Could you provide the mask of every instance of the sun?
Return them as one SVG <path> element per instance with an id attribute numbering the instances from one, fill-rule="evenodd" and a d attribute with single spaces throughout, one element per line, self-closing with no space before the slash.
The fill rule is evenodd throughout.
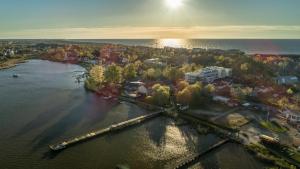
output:
<path id="1" fill-rule="evenodd" d="M 168 7 L 169 7 L 173 9 L 175 9 L 181 6 L 183 2 L 182 1 L 184 0 L 165 0 Z"/>

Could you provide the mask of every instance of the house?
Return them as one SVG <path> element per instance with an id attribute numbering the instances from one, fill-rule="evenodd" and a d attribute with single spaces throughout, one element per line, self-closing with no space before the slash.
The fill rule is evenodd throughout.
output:
<path id="1" fill-rule="evenodd" d="M 279 76 L 281 77 L 277 77 L 275 80 L 277 84 L 282 85 L 293 85 L 299 83 L 299 81 L 298 77 L 294 76 Z"/>
<path id="2" fill-rule="evenodd" d="M 13 57 L 15 55 L 15 51 L 12 49 L 8 49 L 4 50 L 3 56 L 6 57 Z"/>
<path id="3" fill-rule="evenodd" d="M 215 66 L 210 66 L 212 67 L 208 67 L 198 70 L 200 71 L 193 72 L 189 72 L 185 74 L 185 80 L 190 83 L 194 83 L 199 80 L 199 81 L 203 81 L 207 83 L 210 83 L 218 79 L 227 78 L 225 77 L 230 77 L 232 73 L 232 69 L 228 68 L 219 67 Z"/>
<path id="4" fill-rule="evenodd" d="M 146 96 L 148 95 L 148 91 L 146 87 L 143 85 L 142 85 L 138 87 L 137 92 L 139 94 Z"/>
<path id="5" fill-rule="evenodd" d="M 230 100 L 231 99 L 226 97 L 220 96 L 215 96 L 214 95 L 213 100 L 217 102 L 221 102 L 227 104 Z"/>
<path id="6" fill-rule="evenodd" d="M 167 65 L 166 64 L 162 62 L 161 61 L 159 58 L 153 58 L 151 59 L 146 59 L 144 62 L 146 65 L 155 66 L 163 67 Z"/>
<path id="7" fill-rule="evenodd" d="M 215 102 L 219 102 L 224 104 L 230 107 L 234 107 L 238 106 L 239 103 L 235 100 L 222 96 L 214 96 L 213 99 Z"/>
<path id="8" fill-rule="evenodd" d="M 139 97 L 140 96 L 147 96 L 148 94 L 148 89 L 146 88 L 144 83 L 139 81 L 135 82 L 130 82 L 126 84 L 125 89 L 125 93 L 129 96 L 135 98 Z"/>
<path id="9" fill-rule="evenodd" d="M 290 110 L 286 109 L 287 110 L 282 111 L 282 113 L 286 119 L 290 122 L 296 123 L 300 122 L 300 113 Z"/>

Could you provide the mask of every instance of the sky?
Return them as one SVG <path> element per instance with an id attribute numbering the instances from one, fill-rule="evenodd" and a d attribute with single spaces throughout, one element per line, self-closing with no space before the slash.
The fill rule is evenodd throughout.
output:
<path id="1" fill-rule="evenodd" d="M 19 38 L 80 39 L 124 39 L 181 38 L 205 38 L 224 39 L 231 38 L 236 39 L 240 38 L 277 39 L 300 39 L 300 0 L 0 0 L 0 38 L 4 39 L 13 38 Z M 178 6 L 173 4 L 178 2 Z"/>

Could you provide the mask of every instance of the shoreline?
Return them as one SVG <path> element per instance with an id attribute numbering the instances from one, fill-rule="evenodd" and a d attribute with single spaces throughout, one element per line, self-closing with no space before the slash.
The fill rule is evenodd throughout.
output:
<path id="1" fill-rule="evenodd" d="M 25 57 L 20 57 L 22 58 L 17 58 L 9 59 L 3 62 L 0 62 L 0 70 L 3 70 L 13 68 L 19 65 L 20 64 L 25 63 L 27 62 L 27 58 Z"/>

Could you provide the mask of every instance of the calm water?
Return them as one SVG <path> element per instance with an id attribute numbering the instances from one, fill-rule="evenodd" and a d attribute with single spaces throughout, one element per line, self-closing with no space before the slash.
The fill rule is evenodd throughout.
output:
<path id="1" fill-rule="evenodd" d="M 104 43 L 108 43 L 130 45 L 134 45 L 156 47 L 165 47 L 165 46 L 181 48 L 204 48 L 204 49 L 208 48 L 225 49 L 225 50 L 230 49 L 239 49 L 246 52 L 246 53 L 253 54 L 300 54 L 300 39 L 292 40 L 280 40 L 268 39 L 264 40 L 256 39 L 230 39 L 226 40 L 214 39 L 166 39 L 150 40 L 152 39 L 146 40 L 131 40 L 121 39 L 119 40 L 73 40 L 76 41 L 87 42 Z"/>
<path id="2" fill-rule="evenodd" d="M 118 164 L 125 164 L 134 169 L 155 169 L 166 168 L 184 156 L 203 149 L 216 142 L 218 138 L 214 135 L 201 136 L 188 126 L 177 127 L 171 119 L 160 117 L 138 126 L 130 128 L 125 131 L 104 136 L 72 147 L 58 154 L 53 154 L 48 151 L 48 145 L 59 141 L 63 139 L 79 135 L 91 130 L 105 127 L 113 123 L 136 117 L 148 113 L 135 105 L 106 102 L 96 95 L 86 92 L 81 84 L 76 84 L 74 76 L 84 69 L 75 65 L 69 65 L 38 60 L 32 60 L 13 69 L 0 71 L 0 169 L 21 169 L 25 168 L 36 169 L 107 169 L 114 168 Z M 231 157 L 227 154 L 211 153 L 212 159 L 218 161 L 223 159 L 215 157 L 223 157 L 232 161 L 223 168 L 228 169 L 240 168 L 247 169 L 254 169 L 261 164 L 251 158 L 252 157 L 241 149 L 233 152 L 237 155 L 241 155 L 240 159 Z M 216 164 L 208 163 L 205 165 L 195 167 L 211 169 Z M 17 79 L 12 78 L 13 73 L 21 74 Z"/>

